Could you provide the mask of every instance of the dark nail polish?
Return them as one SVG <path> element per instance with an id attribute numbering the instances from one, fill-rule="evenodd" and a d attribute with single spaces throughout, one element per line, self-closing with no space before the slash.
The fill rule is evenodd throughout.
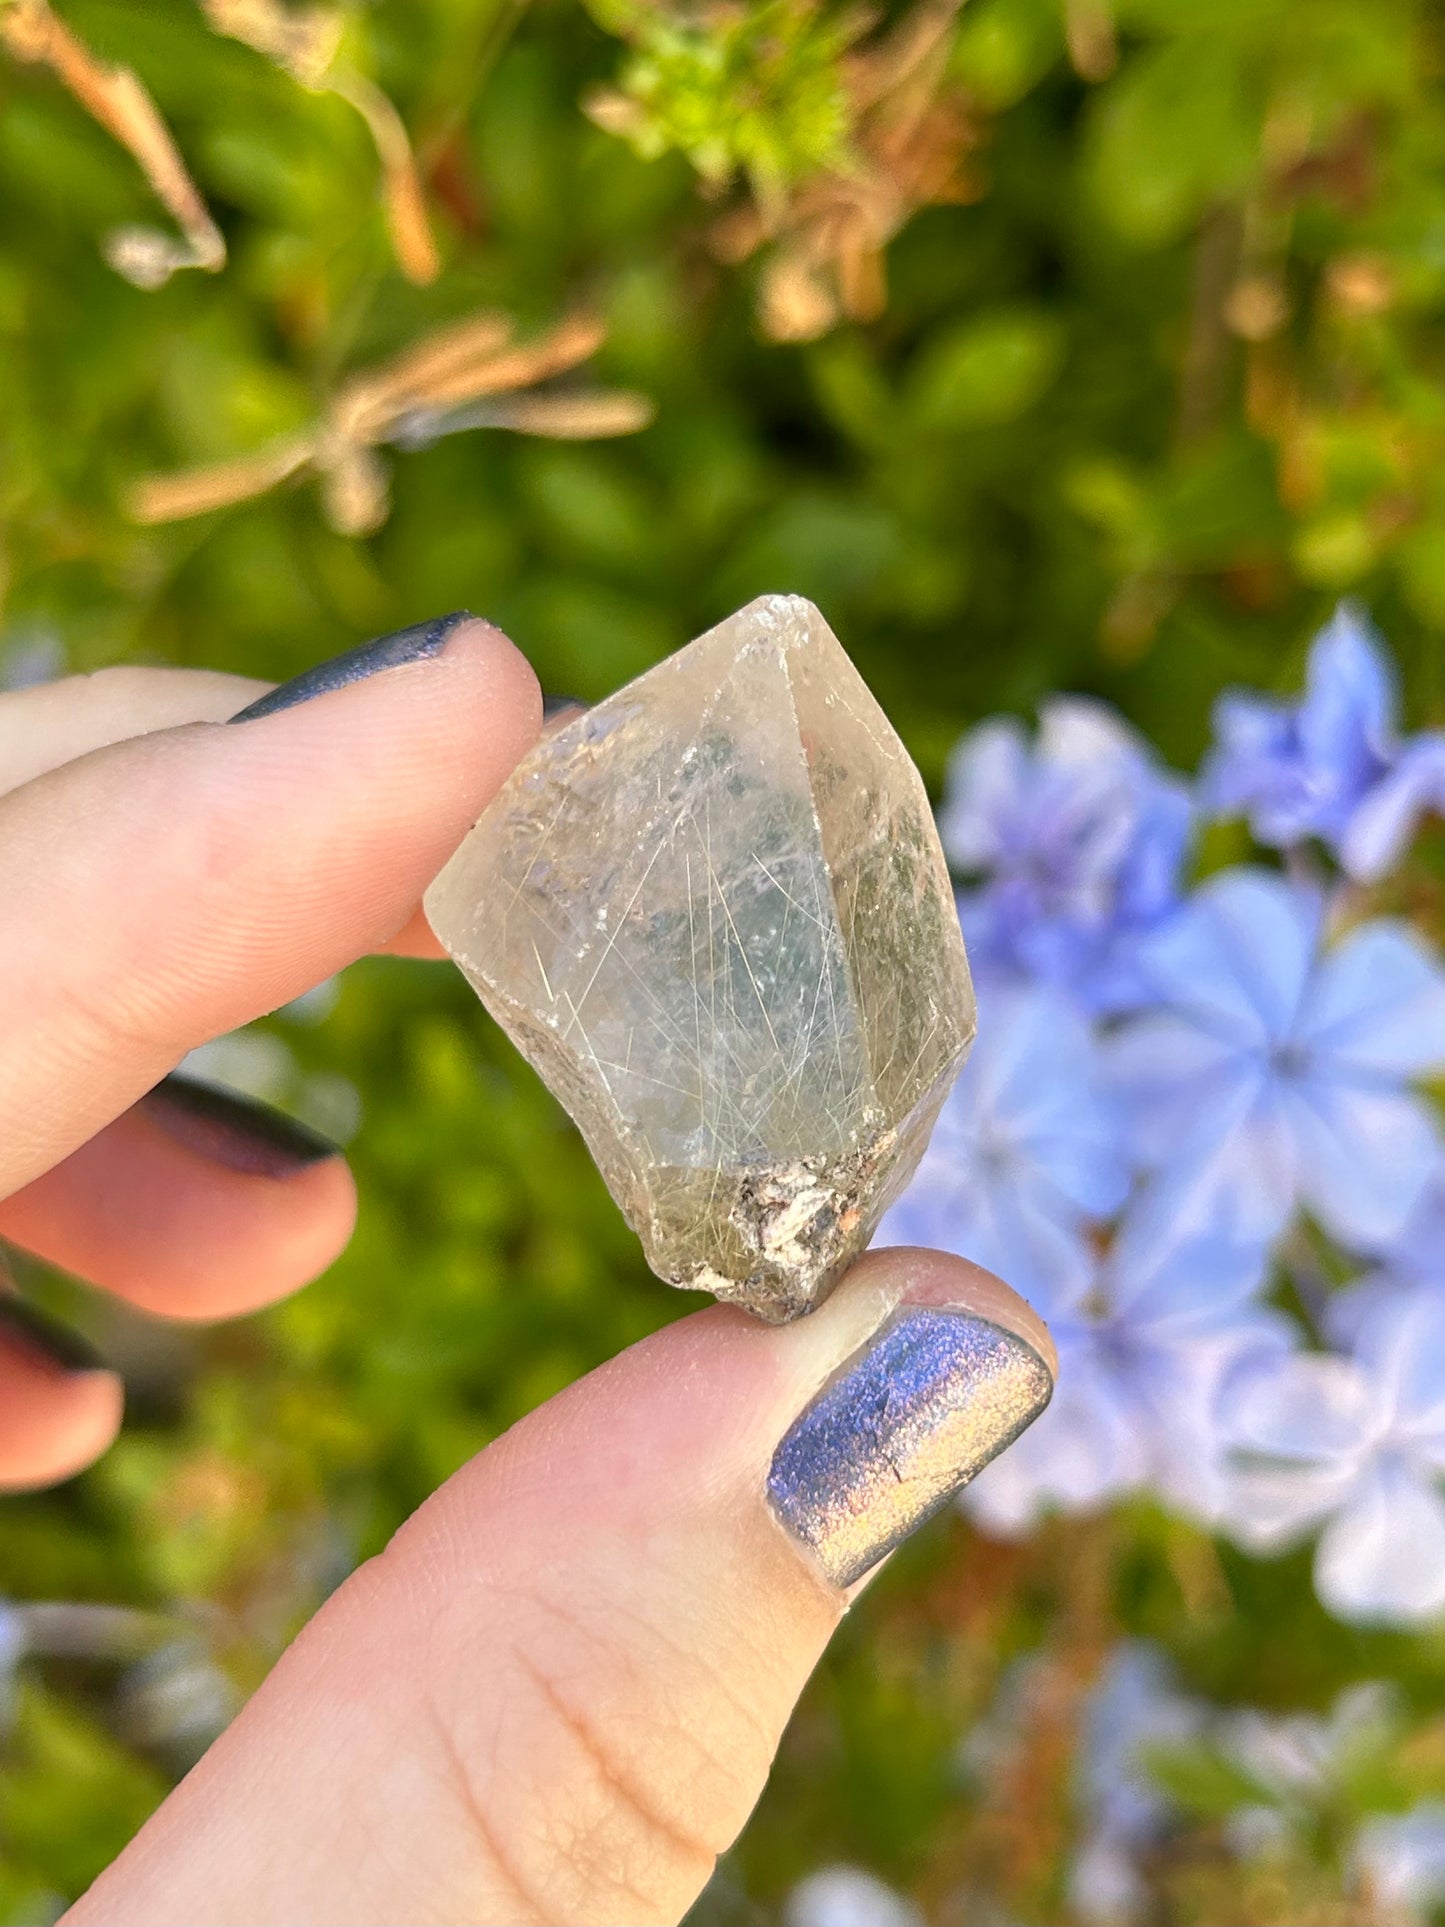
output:
<path id="1" fill-rule="evenodd" d="M 108 1369 L 103 1359 L 79 1334 L 40 1311 L 34 1304 L 7 1291 L 0 1295 L 0 1348 L 10 1350 L 60 1377 Z"/>
<path id="2" fill-rule="evenodd" d="M 468 611 L 462 610 L 370 640 L 298 675 L 248 705 L 229 720 L 234 723 L 266 716 L 367 678 L 382 671 L 439 655 L 453 631 L 462 623 L 473 619 Z"/>
<path id="3" fill-rule="evenodd" d="M 158 1125 L 200 1155 L 244 1174 L 285 1179 L 314 1164 L 339 1154 L 337 1146 L 315 1131 L 264 1103 L 174 1072 L 139 1101 L 141 1110 Z"/>
<path id="4" fill-rule="evenodd" d="M 776 1516 L 817 1558 L 832 1583 L 844 1588 L 860 1578 L 1020 1435 L 1046 1407 L 1053 1392 L 1052 1374 L 1034 1349 L 1010 1331 L 961 1311 L 916 1308 L 902 1311 L 826 1385 L 790 1428 L 773 1459 L 766 1490 Z"/>
<path id="5" fill-rule="evenodd" d="M 571 710 L 583 710 L 589 706 L 580 699 L 565 695 L 552 695 L 544 694 L 543 701 L 543 722 L 550 722 Z"/>

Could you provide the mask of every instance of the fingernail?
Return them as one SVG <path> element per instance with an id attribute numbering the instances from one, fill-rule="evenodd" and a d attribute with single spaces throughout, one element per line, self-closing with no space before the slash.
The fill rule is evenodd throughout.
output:
<path id="1" fill-rule="evenodd" d="M 338 1147 L 320 1134 L 271 1107 L 243 1095 L 174 1072 L 140 1100 L 140 1108 L 162 1129 L 206 1158 L 244 1174 L 284 1179 L 339 1153 Z"/>
<path id="2" fill-rule="evenodd" d="M 835 1586 L 849 1587 L 934 1513 L 1040 1416 L 1053 1392 L 1053 1378 L 1045 1362 L 1025 1341 L 999 1326 L 962 1311 L 916 1308 L 898 1311 L 865 1348 L 846 1363 L 796 1420 L 774 1455 L 768 1480 L 768 1499 L 781 1523 L 814 1554 Z"/>
<path id="3" fill-rule="evenodd" d="M 308 670 L 254 701 L 229 719 L 232 723 L 261 718 L 362 680 L 387 669 L 440 655 L 450 635 L 460 624 L 473 619 L 469 611 L 462 610 L 370 640 Z"/>
<path id="4" fill-rule="evenodd" d="M 581 710 L 589 707 L 579 699 L 568 695 L 543 695 L 543 722 L 548 723 L 571 710 Z"/>
<path id="5" fill-rule="evenodd" d="M 78 1333 L 54 1320 L 31 1303 L 8 1292 L 0 1294 L 0 1346 L 19 1354 L 48 1372 L 64 1377 L 109 1369 L 99 1354 Z"/>

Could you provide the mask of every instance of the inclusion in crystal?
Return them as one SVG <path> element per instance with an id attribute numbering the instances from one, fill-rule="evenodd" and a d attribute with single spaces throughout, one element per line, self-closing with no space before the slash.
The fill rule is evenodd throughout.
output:
<path id="1" fill-rule="evenodd" d="M 924 788 L 907 752 L 817 609 L 801 597 L 769 596 L 755 601 L 600 704 L 560 723 L 522 761 L 426 894 L 429 922 L 493 1015 L 572 1115 L 656 1274 L 674 1285 L 704 1289 L 777 1323 L 809 1310 L 826 1295 L 911 1175 L 974 1034 L 974 1001 L 950 884 Z"/>

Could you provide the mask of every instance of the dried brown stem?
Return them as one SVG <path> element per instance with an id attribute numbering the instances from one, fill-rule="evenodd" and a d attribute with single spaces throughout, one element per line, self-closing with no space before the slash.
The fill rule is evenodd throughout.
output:
<path id="1" fill-rule="evenodd" d="M 1237 211 L 1229 206 L 1212 209 L 1201 225 L 1194 258 L 1188 331 L 1182 362 L 1176 422 L 1176 441 L 1184 447 L 1203 439 L 1214 425 L 1226 395 L 1234 346 L 1225 319 L 1226 302 L 1237 275 L 1241 249 L 1241 224 Z"/>
<path id="2" fill-rule="evenodd" d="M 534 384 L 577 365 L 600 345 L 605 329 L 593 316 L 573 315 L 536 343 L 513 345 L 510 319 L 484 312 L 432 334 L 387 363 L 351 378 L 309 431 L 280 440 L 251 455 L 176 474 L 143 478 L 131 490 L 128 505 L 132 518 L 148 524 L 183 519 L 260 495 L 306 469 L 320 478 L 327 517 L 344 534 L 367 534 L 386 519 L 389 477 L 374 448 L 384 440 L 421 442 L 462 428 L 488 426 L 562 439 L 589 439 L 629 434 L 647 425 L 653 414 L 649 398 L 625 391 L 589 390 L 571 394 L 533 393 Z"/>
<path id="3" fill-rule="evenodd" d="M 134 521 L 150 524 L 184 519 L 263 494 L 306 466 L 312 456 L 312 439 L 306 435 L 283 440 L 251 455 L 170 476 L 154 476 L 141 479 L 132 489 L 126 506 Z"/>
<path id="4" fill-rule="evenodd" d="M 554 439 L 602 439 L 632 434 L 648 426 L 656 412 L 650 397 L 632 391 L 582 391 L 577 393 L 552 395 L 524 395 L 496 401 L 489 409 L 490 425 Z"/>
<path id="5" fill-rule="evenodd" d="M 395 105 L 380 87 L 339 58 L 344 19 L 341 8 L 318 6 L 294 14 L 277 0 L 200 0 L 207 18 L 217 31 L 245 43 L 281 67 L 310 92 L 328 92 L 347 102 L 366 123 L 381 162 L 383 200 L 392 247 L 402 272 L 418 286 L 435 281 L 441 265 L 430 226 L 422 184 L 408 133 Z"/>
<path id="6" fill-rule="evenodd" d="M 1094 83 L 1104 80 L 1115 70 L 1118 58 L 1117 33 L 1111 0 L 1065 0 L 1064 15 L 1065 40 L 1070 62 L 1081 79 Z"/>
<path id="7" fill-rule="evenodd" d="M 581 315 L 566 319 L 540 341 L 515 347 L 448 375 L 439 375 L 417 399 L 430 405 L 443 405 L 530 386 L 573 368 L 596 352 L 606 335 L 605 324 L 595 318 Z"/>
<path id="8" fill-rule="evenodd" d="M 142 285 L 157 285 L 175 268 L 193 266 L 215 273 L 226 263 L 226 245 L 152 98 L 132 69 L 103 64 L 50 8 L 47 0 L 13 0 L 0 11 L 0 43 L 18 60 L 47 66 L 83 109 L 134 157 L 156 197 L 173 217 L 184 238 L 184 246 L 125 230 L 107 249 L 113 264 Z"/>
<path id="9" fill-rule="evenodd" d="M 402 272 L 416 285 L 428 285 L 440 274 L 441 263 L 431 231 L 422 187 L 408 134 L 397 110 L 387 95 L 364 75 L 344 67 L 333 67 L 325 83 L 329 91 L 350 104 L 364 118 L 377 149 L 383 172 L 383 197 L 391 242 Z"/>

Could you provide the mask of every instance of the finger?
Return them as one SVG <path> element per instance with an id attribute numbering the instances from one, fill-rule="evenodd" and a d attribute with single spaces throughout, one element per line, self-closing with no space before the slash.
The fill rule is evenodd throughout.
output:
<path id="1" fill-rule="evenodd" d="M 0 694 L 0 795 L 92 751 L 148 733 L 194 722 L 223 722 L 262 694 L 269 685 L 248 678 L 201 670 L 141 667 L 125 665 Z"/>
<path id="2" fill-rule="evenodd" d="M 898 1248 L 869 1255 L 821 1311 L 789 1327 L 769 1328 L 732 1309 L 710 1309 L 655 1334 L 531 1415 L 455 1477 L 328 1604 L 211 1753 L 67 1918 L 70 1923 L 492 1922 L 637 1923 L 679 1919 L 751 1810 L 797 1695 L 862 1575 L 1038 1414 L 1052 1387 L 1054 1352 L 1035 1316 L 998 1282 L 956 1258 Z"/>
<path id="3" fill-rule="evenodd" d="M 419 903 L 405 924 L 394 936 L 376 947 L 383 954 L 438 961 L 446 955 L 445 950 L 433 932 Z"/>
<path id="4" fill-rule="evenodd" d="M 425 959 L 441 959 L 447 954 L 436 936 L 419 905 L 410 921 L 396 937 L 381 947 L 385 953 Z M 579 699 L 564 695 L 543 695 L 543 727 L 549 731 L 559 726 L 570 716 L 586 707 Z"/>
<path id="5" fill-rule="evenodd" d="M 44 1487 L 65 1478 L 87 1465 L 111 1443 L 120 1425 L 123 1395 L 119 1377 L 101 1366 L 73 1336 L 6 1290 L 0 1291 L 0 1490 L 17 1491 Z"/>
<path id="6" fill-rule="evenodd" d="M 424 888 L 538 732 L 541 698 L 529 666 L 490 625 L 467 620 L 401 636 L 411 656 L 398 659 L 393 638 L 373 646 L 361 670 L 343 659 L 245 720 L 162 731 L 104 748 L 35 779 L 0 800 L 0 1110 L 8 1126 L 0 1156 L 0 1196 L 36 1178 L 136 1101 L 196 1045 L 288 1000 L 403 928 Z"/>
<path id="7" fill-rule="evenodd" d="M 122 665 L 17 691 L 0 692 L 0 795 L 99 748 L 191 722 L 224 722 L 275 686 L 258 680 L 204 670 Z M 444 954 L 418 905 L 406 926 L 379 948 L 388 954 L 437 959 Z"/>
<path id="8" fill-rule="evenodd" d="M 310 1281 L 333 1262 L 349 1240 L 357 1212 L 354 1181 L 336 1146 L 269 1107 L 184 1077 L 171 1076 L 109 1127 L 0 1205 L 0 1237 L 79 1277 L 114 1291 L 150 1313 L 201 1321 L 237 1315 L 275 1301 Z"/>

